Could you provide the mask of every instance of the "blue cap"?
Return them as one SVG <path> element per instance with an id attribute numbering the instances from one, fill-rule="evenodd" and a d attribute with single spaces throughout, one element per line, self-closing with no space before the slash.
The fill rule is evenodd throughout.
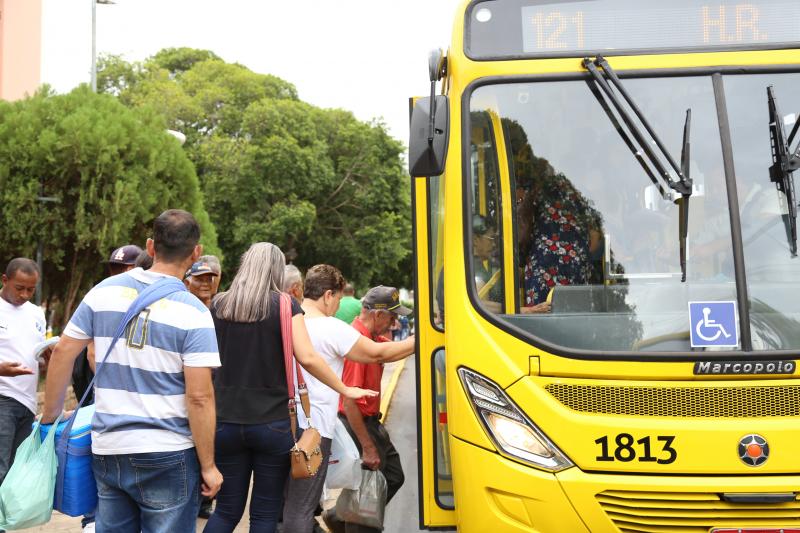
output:
<path id="1" fill-rule="evenodd" d="M 214 276 L 219 275 L 205 262 L 195 262 L 186 273 L 185 277 L 204 275 L 210 274 Z"/>

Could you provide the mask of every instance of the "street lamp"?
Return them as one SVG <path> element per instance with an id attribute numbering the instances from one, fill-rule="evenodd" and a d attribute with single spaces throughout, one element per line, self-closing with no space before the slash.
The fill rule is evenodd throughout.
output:
<path id="1" fill-rule="evenodd" d="M 116 3 L 112 0 L 91 0 L 92 4 L 92 51 L 91 80 L 91 88 L 93 92 L 97 92 L 97 68 L 96 45 L 96 5 L 99 4 L 107 5 Z"/>
<path id="2" fill-rule="evenodd" d="M 35 303 L 37 306 L 41 305 L 42 293 L 43 267 L 43 245 L 40 232 L 40 236 L 37 245 L 36 261 L 39 271 L 35 295 Z M 58 203 L 60 200 L 56 197 L 48 197 L 44 196 L 44 181 L 40 178 L 39 196 L 37 197 L 37 201 L 43 204 L 50 203 Z"/>

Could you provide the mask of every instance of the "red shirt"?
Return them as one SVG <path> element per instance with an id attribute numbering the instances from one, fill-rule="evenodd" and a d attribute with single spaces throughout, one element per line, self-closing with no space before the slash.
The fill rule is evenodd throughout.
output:
<path id="1" fill-rule="evenodd" d="M 370 398 L 362 398 L 355 401 L 363 417 L 379 415 L 381 399 L 380 395 L 383 363 L 366 363 L 354 362 L 346 358 L 343 371 L 342 381 L 346 386 L 357 387 L 379 392 L 377 396 Z M 373 335 L 357 317 L 352 323 L 353 327 L 363 335 L 377 342 L 389 342 L 385 337 Z M 344 414 L 343 401 L 340 397 L 339 412 Z"/>

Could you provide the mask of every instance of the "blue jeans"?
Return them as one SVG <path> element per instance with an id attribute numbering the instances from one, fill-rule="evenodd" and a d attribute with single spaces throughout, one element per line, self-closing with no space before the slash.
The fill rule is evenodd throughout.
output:
<path id="1" fill-rule="evenodd" d="M 14 460 L 16 449 L 31 434 L 34 415 L 28 408 L 16 400 L 5 396 L 0 396 L 0 482 L 1 484 Z"/>
<path id="2" fill-rule="evenodd" d="M 205 528 L 204 533 L 231 533 L 241 520 L 247 501 L 251 477 L 253 484 L 250 506 L 250 533 L 274 533 L 283 504 L 284 487 L 288 478 L 290 465 L 289 452 L 293 443 L 289 418 L 269 423 L 248 425 L 218 422 L 215 441 L 215 462 L 223 476 L 224 482 L 218 495 L 216 507 Z"/>
<path id="3" fill-rule="evenodd" d="M 179 451 L 119 455 L 93 455 L 93 470 L 97 484 L 99 501 L 96 513 L 96 533 L 156 533 L 195 532 L 199 503 L 199 489 L 200 471 L 195 448 Z"/>

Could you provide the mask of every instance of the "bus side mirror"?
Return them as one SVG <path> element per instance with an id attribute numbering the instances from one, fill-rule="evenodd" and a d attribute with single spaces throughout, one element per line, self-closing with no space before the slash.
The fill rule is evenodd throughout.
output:
<path id="1" fill-rule="evenodd" d="M 437 176 L 443 173 L 446 159 L 449 134 L 449 100 L 447 96 L 436 95 L 432 107 L 430 97 L 419 98 L 414 105 L 411 116 L 409 147 L 409 172 L 412 177 L 423 176 Z M 433 128 L 431 132 L 431 108 L 434 112 Z"/>

